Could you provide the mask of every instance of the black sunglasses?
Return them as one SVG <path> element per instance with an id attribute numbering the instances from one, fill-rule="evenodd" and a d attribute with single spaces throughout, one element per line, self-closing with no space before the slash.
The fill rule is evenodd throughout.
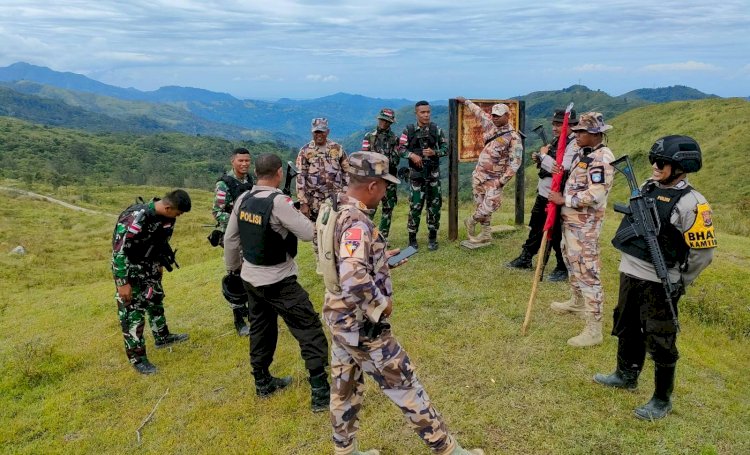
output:
<path id="1" fill-rule="evenodd" d="M 666 166 L 664 165 L 670 164 L 670 162 L 663 159 L 656 158 L 649 156 L 649 161 L 651 165 L 656 164 L 657 168 L 661 170 Z"/>

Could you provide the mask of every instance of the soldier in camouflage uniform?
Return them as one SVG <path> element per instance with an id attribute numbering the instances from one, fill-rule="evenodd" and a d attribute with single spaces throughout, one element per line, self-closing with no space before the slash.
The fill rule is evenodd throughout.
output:
<path id="1" fill-rule="evenodd" d="M 438 249 L 437 234 L 439 227 L 442 202 L 440 178 L 439 158 L 446 156 L 448 147 L 442 129 L 431 121 L 431 107 L 427 101 L 420 101 L 415 104 L 415 112 L 417 119 L 417 124 L 411 124 L 406 127 L 399 139 L 399 147 L 401 151 L 401 156 L 409 159 L 410 175 L 410 208 L 407 227 L 409 235 L 409 245 L 417 249 L 418 245 L 416 238 L 424 205 L 427 204 L 428 249 L 434 250 Z"/>
<path id="2" fill-rule="evenodd" d="M 604 133 L 613 127 L 604 123 L 602 113 L 590 112 L 581 116 L 577 125 L 570 128 L 575 133 L 577 145 L 581 147 L 571 163 L 571 169 L 563 194 L 551 191 L 548 200 L 561 206 L 562 226 L 562 245 L 567 267 L 571 275 L 570 280 L 572 295 L 568 302 L 552 302 L 551 307 L 554 312 L 561 314 L 572 313 L 581 315 L 587 322 L 581 334 L 568 340 L 568 344 L 575 347 L 593 346 L 602 343 L 602 322 L 603 290 L 600 278 L 601 265 L 599 239 L 605 212 L 608 194 L 613 182 L 614 169 L 610 163 L 615 160 L 612 151 L 603 144 L 605 138 Z"/>
<path id="3" fill-rule="evenodd" d="M 237 148 L 232 152 L 231 159 L 232 170 L 228 173 L 223 174 L 216 182 L 215 195 L 212 210 L 212 215 L 216 221 L 216 228 L 209 237 L 209 241 L 213 246 L 224 245 L 224 234 L 235 202 L 241 194 L 252 188 L 253 184 L 252 178 L 249 174 L 251 162 L 250 152 L 245 148 Z M 248 302 L 227 301 L 233 313 L 235 328 L 239 336 L 249 336 L 249 328 L 244 321 L 248 316 Z"/>
<path id="4" fill-rule="evenodd" d="M 510 110 L 506 104 L 496 104 L 492 107 L 490 116 L 474 103 L 462 97 L 457 97 L 457 101 L 465 105 L 468 109 L 480 122 L 483 131 L 484 145 L 472 176 L 472 187 L 475 205 L 475 212 L 465 220 L 469 241 L 473 243 L 486 243 L 491 241 L 491 216 L 501 205 L 503 188 L 516 173 L 522 162 L 523 145 L 520 137 L 509 122 Z M 476 224 L 481 224 L 481 232 L 476 236 Z"/>
<path id="5" fill-rule="evenodd" d="M 347 172 L 349 168 L 348 158 L 341 145 L 328 139 L 329 130 L 327 118 L 314 118 L 312 122 L 312 129 L 313 140 L 300 149 L 296 162 L 296 166 L 299 172 L 296 183 L 298 200 L 300 205 L 300 211 L 314 222 L 316 221 L 321 202 L 335 194 L 346 191 L 348 180 Z"/>
<path id="6" fill-rule="evenodd" d="M 392 131 L 391 126 L 395 121 L 395 114 L 393 110 L 388 108 L 383 108 L 379 113 L 377 117 L 378 125 L 375 130 L 367 133 L 363 139 L 361 151 L 372 151 L 385 155 L 389 160 L 389 173 L 393 175 L 397 174 L 398 167 L 400 159 L 398 148 L 399 143 L 398 139 Z M 387 241 L 389 235 L 393 211 L 397 203 L 397 184 L 393 183 L 389 183 L 385 196 L 381 202 L 382 208 L 382 215 L 379 226 L 379 230 Z"/>
<path id="7" fill-rule="evenodd" d="M 120 214 L 113 233 L 112 271 L 116 287 L 116 299 L 118 307 L 118 314 L 123 333 L 127 357 L 136 370 L 143 374 L 151 374 L 157 371 L 156 367 L 150 363 L 146 355 L 145 340 L 143 336 L 146 315 L 148 316 L 157 349 L 188 339 L 188 334 L 171 334 L 167 326 L 163 306 L 164 293 L 161 282 L 164 265 L 171 271 L 174 257 L 168 243 L 171 237 L 177 217 L 191 209 L 191 201 L 189 195 L 183 190 L 176 190 L 166 194 L 163 199 L 156 198 L 145 204 L 134 204 Z"/>
<path id="8" fill-rule="evenodd" d="M 350 156 L 350 186 L 346 194 L 339 195 L 339 214 L 333 233 L 333 259 L 338 275 L 338 284 L 326 291 L 322 315 L 332 334 L 331 369 L 332 381 L 331 402 L 330 406 L 335 454 L 378 455 L 378 450 L 358 451 L 355 437 L 359 427 L 358 413 L 362 406 L 364 391 L 364 373 L 370 375 L 384 392 L 402 411 L 412 427 L 435 454 L 484 454 L 479 450 L 469 452 L 461 448 L 450 434 L 440 413 L 436 410 L 418 378 L 408 355 L 393 334 L 389 322 L 392 306 L 392 286 L 387 258 L 399 250 L 386 251 L 386 243 L 369 217 L 384 196 L 388 182 L 398 184 L 398 179 L 388 173 L 389 161 L 385 156 L 370 152 L 357 152 Z"/>

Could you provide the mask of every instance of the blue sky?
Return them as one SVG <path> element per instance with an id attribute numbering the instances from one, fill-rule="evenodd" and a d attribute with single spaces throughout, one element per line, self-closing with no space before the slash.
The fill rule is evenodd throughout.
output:
<path id="1" fill-rule="evenodd" d="M 241 98 L 313 98 L 341 91 L 382 98 L 441 99 L 457 96 L 498 98 L 514 96 L 540 90 L 556 90 L 578 83 L 616 95 L 635 89 L 681 84 L 722 96 L 750 96 L 750 0 L 693 1 L 654 0 L 646 1 L 410 1 L 204 0 L 47 1 L 31 0 L 3 0 L 0 4 L 0 66 L 20 61 L 83 74 L 110 84 L 150 91 L 165 85 L 189 86 L 230 93 Z"/>

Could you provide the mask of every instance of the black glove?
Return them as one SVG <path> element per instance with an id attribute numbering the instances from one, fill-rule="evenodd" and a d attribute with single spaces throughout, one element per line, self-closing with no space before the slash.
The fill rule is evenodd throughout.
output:
<path id="1" fill-rule="evenodd" d="M 217 229 L 216 229 L 211 232 L 211 233 L 207 238 L 210 244 L 214 247 L 216 247 L 220 245 L 223 247 L 224 243 L 224 233 Z"/>

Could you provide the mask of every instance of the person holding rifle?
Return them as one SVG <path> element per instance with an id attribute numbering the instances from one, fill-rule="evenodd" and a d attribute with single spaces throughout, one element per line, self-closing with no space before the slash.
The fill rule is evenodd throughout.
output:
<path id="1" fill-rule="evenodd" d="M 645 236 L 636 234 L 644 231 L 643 223 L 629 216 L 624 217 L 612 242 L 621 253 L 619 299 L 613 315 L 614 322 L 612 335 L 619 337 L 615 371 L 611 375 L 595 374 L 594 381 L 605 386 L 631 390 L 636 389 L 647 351 L 655 362 L 655 390 L 649 402 L 635 409 L 635 416 L 640 419 L 653 420 L 664 418 L 671 410 L 676 363 L 679 357 L 676 342 L 679 327 L 677 319 L 677 302 L 686 289 L 711 262 L 717 244 L 710 207 L 705 198 L 688 183 L 686 174 L 696 172 L 702 167 L 702 155 L 698 143 L 689 136 L 672 135 L 661 138 L 654 143 L 649 153 L 652 175 L 639 190 L 644 201 L 655 206 L 655 210 L 650 210 L 651 222 L 661 255 L 650 250 Z M 625 212 L 632 212 L 635 198 L 631 198 L 630 209 Z M 632 186 L 636 185 L 631 169 Z"/>
<path id="2" fill-rule="evenodd" d="M 565 151 L 561 168 L 556 162 L 556 155 L 565 113 L 565 109 L 556 109 L 552 118 L 553 139 L 550 144 L 545 144 L 540 148 L 539 153 L 533 153 L 532 158 L 539 169 L 539 179 L 537 187 L 537 196 L 530 215 L 529 226 L 530 230 L 526 241 L 519 256 L 506 265 L 511 268 L 524 269 L 532 269 L 532 257 L 537 253 L 540 247 L 546 218 L 547 197 L 551 190 L 553 173 L 563 172 L 562 186 L 564 186 L 572 160 L 578 149 L 573 131 L 563 139 L 565 143 Z M 559 216 L 551 232 L 551 240 L 547 247 L 542 260 L 548 259 L 549 248 L 554 249 L 557 263 L 555 268 L 547 279 L 552 282 L 565 281 L 568 277 L 568 272 L 564 260 L 561 247 L 561 226 Z M 575 110 L 571 110 L 569 121 L 570 126 L 576 125 L 578 121 Z"/>
<path id="3" fill-rule="evenodd" d="M 589 112 L 580 116 L 578 124 L 570 128 L 575 134 L 577 144 L 580 148 L 571 165 L 571 171 L 562 194 L 558 192 L 550 192 L 548 201 L 561 206 L 562 228 L 562 248 L 570 274 L 571 300 L 564 302 L 553 302 L 550 309 L 561 314 L 570 313 L 582 315 L 586 325 L 580 334 L 567 340 L 568 345 L 575 347 L 595 346 L 602 342 L 602 309 L 604 297 L 600 277 L 601 261 L 600 257 L 599 238 L 604 218 L 608 193 L 612 186 L 614 170 L 610 163 L 615 160 L 612 151 L 604 145 L 605 133 L 613 127 L 604 123 L 602 113 Z"/>
<path id="4" fill-rule="evenodd" d="M 464 221 L 470 243 L 486 244 L 491 241 L 491 216 L 501 205 L 503 188 L 514 176 L 522 163 L 523 147 L 520 135 L 514 130 L 509 120 L 511 111 L 506 104 L 499 103 L 492 106 L 490 115 L 485 112 L 473 102 L 462 97 L 456 97 L 457 101 L 465 106 L 479 121 L 483 132 L 484 146 L 480 154 L 475 168 L 472 174 L 472 187 L 475 205 L 475 212 Z M 477 234 L 476 229 L 477 225 L 481 225 L 481 231 Z"/>

